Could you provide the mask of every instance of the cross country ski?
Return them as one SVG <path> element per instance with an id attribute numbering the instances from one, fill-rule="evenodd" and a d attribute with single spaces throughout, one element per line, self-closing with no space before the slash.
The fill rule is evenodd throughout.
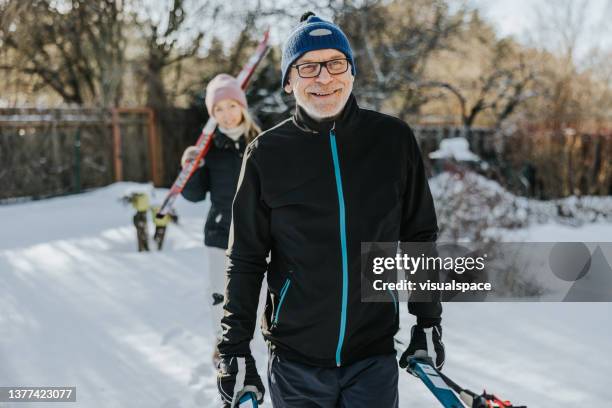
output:
<path id="1" fill-rule="evenodd" d="M 213 135 L 217 124 L 214 118 L 210 117 L 206 123 L 195 145 L 199 152 L 195 159 L 188 163 L 182 170 L 171 187 L 158 212 L 157 217 L 164 217 L 170 210 L 174 202 L 183 189 L 185 185 L 198 167 L 199 164 L 209 150 Z M 268 43 L 269 35 L 269 30 L 267 30 L 257 48 L 246 64 L 236 78 L 241 85 L 242 89 L 246 89 L 249 81 L 258 65 L 263 59 L 269 49 Z"/>
<path id="2" fill-rule="evenodd" d="M 511 401 L 503 400 L 495 394 L 489 394 L 485 391 L 479 395 L 468 389 L 461 387 L 447 376 L 433 366 L 430 358 L 417 356 L 410 359 L 408 370 L 422 381 L 432 393 L 445 408 L 528 408 L 525 406 L 520 406 L 512 405 Z"/>

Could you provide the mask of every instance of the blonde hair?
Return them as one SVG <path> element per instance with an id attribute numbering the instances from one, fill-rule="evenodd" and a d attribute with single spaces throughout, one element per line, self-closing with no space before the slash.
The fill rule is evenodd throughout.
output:
<path id="1" fill-rule="evenodd" d="M 242 122 L 245 126 L 245 138 L 247 143 L 249 143 L 257 137 L 261 132 L 261 128 L 256 124 L 251 115 L 247 109 L 241 106 L 242 112 L 243 121 Z"/>

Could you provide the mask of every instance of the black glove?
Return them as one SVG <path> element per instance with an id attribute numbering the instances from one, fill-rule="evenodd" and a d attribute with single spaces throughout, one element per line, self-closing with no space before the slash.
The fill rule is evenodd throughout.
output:
<path id="1" fill-rule="evenodd" d="M 252 392 L 260 404 L 263 403 L 263 399 L 265 390 L 260 377 L 257 372 L 255 361 L 251 354 L 244 356 L 222 356 L 219 362 L 217 376 L 217 384 L 219 392 L 226 408 L 233 408 L 237 406 L 241 397 L 247 393 Z"/>
<path id="2" fill-rule="evenodd" d="M 407 368 L 411 357 L 422 359 L 430 358 L 432 363 L 436 369 L 442 369 L 445 359 L 445 354 L 444 345 L 442 341 L 442 329 L 440 325 L 434 325 L 430 327 L 423 327 L 417 324 L 412 327 L 411 332 L 411 340 L 407 350 L 402 355 L 399 362 L 400 368 Z"/>
<path id="3" fill-rule="evenodd" d="M 217 305 L 223 303 L 224 299 L 224 294 L 214 293 L 212 295 L 213 301 L 212 305 Z"/>

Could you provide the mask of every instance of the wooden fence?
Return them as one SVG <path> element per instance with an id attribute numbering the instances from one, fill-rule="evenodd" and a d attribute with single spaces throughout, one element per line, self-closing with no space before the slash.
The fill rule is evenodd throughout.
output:
<path id="1" fill-rule="evenodd" d="M 115 181 L 153 182 L 157 186 L 169 186 L 178 174 L 181 154 L 185 148 L 195 142 L 206 119 L 204 110 L 175 108 L 154 112 L 148 108 L 110 109 L 0 109 L 0 200 L 18 197 L 39 198 L 72 193 L 109 184 Z M 471 150 L 489 164 L 486 176 L 495 179 L 514 192 L 544 198 L 555 198 L 575 194 L 612 195 L 612 166 L 609 158 L 612 154 L 612 139 L 610 135 L 579 135 L 568 133 L 554 134 L 520 130 L 510 136 L 503 136 L 488 128 L 473 128 L 468 131 L 461 126 L 437 124 L 433 125 L 414 125 L 413 129 L 428 166 L 427 154 L 438 148 L 441 140 L 452 137 L 466 137 Z"/>
<path id="2" fill-rule="evenodd" d="M 199 117 L 186 109 L 167 110 L 158 115 L 146 108 L 113 110 L 99 109 L 0 109 L 0 199 L 19 197 L 40 198 L 77 192 L 87 189 L 106 185 L 120 180 L 143 182 L 151 181 L 158 186 L 169 185 L 176 175 L 181 151 L 196 139 L 201 122 Z"/>

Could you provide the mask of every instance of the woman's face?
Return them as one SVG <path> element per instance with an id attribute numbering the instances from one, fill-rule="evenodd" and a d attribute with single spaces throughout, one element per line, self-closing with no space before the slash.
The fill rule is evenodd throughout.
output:
<path id="1" fill-rule="evenodd" d="M 242 121 L 242 110 L 240 104 L 232 99 L 224 99 L 214 105 L 213 110 L 213 115 L 221 127 L 228 129 L 234 128 L 240 125 Z"/>

